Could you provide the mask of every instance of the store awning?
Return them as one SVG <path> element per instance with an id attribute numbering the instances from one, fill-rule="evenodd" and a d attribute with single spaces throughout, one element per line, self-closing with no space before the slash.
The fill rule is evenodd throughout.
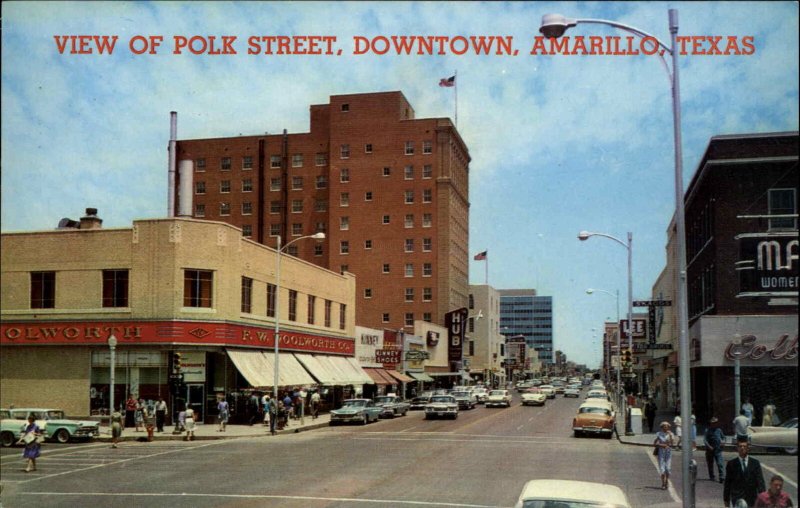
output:
<path id="1" fill-rule="evenodd" d="M 302 354 L 298 353 L 294 355 L 298 361 L 311 373 L 313 377 L 317 379 L 318 383 L 325 386 L 332 386 L 342 384 L 340 377 L 337 372 L 333 371 L 326 365 L 321 362 L 318 357 L 308 354 Z"/>
<path id="2" fill-rule="evenodd" d="M 443 377 L 456 376 L 460 376 L 460 372 L 431 372 L 427 374 L 433 377 Z"/>
<path id="3" fill-rule="evenodd" d="M 252 387 L 257 387 L 272 386 L 274 381 L 271 363 L 268 363 L 261 351 L 247 350 L 239 350 L 227 349 L 226 352 L 236 368 Z"/>
<path id="4" fill-rule="evenodd" d="M 413 382 L 415 380 L 414 379 L 407 376 L 406 375 L 394 370 L 391 370 L 387 369 L 386 372 L 391 376 L 397 380 L 403 383 Z"/>
<path id="5" fill-rule="evenodd" d="M 315 384 L 316 382 L 313 377 L 309 374 L 291 353 L 279 353 L 279 362 L 278 366 L 279 374 L 279 386 L 298 386 Z M 262 353 L 270 366 L 270 373 L 273 373 L 274 363 L 274 354 L 270 353 Z M 272 386 L 272 380 L 268 384 Z"/>
<path id="6" fill-rule="evenodd" d="M 341 359 L 345 360 L 346 364 L 348 365 L 352 372 L 356 377 L 357 380 L 361 379 L 361 384 L 373 384 L 372 378 L 365 372 L 358 362 L 354 357 L 346 357 Z"/>
<path id="7" fill-rule="evenodd" d="M 396 385 L 397 381 L 386 373 L 384 369 L 378 368 L 364 368 L 364 370 L 373 380 L 376 384 L 385 386 L 386 385 Z"/>
<path id="8" fill-rule="evenodd" d="M 375 384 L 373 380 L 357 363 L 355 358 L 350 358 L 322 355 L 315 355 L 312 357 L 316 360 L 318 369 L 323 369 L 327 372 L 326 376 L 329 384 L 344 386 L 345 385 L 352 385 Z"/>
<path id="9" fill-rule="evenodd" d="M 427 382 L 432 382 L 435 380 L 427 374 L 426 373 L 408 372 L 407 373 L 408 375 L 414 379 L 418 381 Z"/>

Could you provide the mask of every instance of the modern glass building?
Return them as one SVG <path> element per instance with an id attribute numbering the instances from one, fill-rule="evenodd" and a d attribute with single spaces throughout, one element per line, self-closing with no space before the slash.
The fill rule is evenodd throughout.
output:
<path id="1" fill-rule="evenodd" d="M 500 321 L 501 331 L 507 338 L 520 335 L 524 336 L 527 347 L 536 349 L 541 365 L 552 365 L 554 361 L 553 336 L 553 307 L 552 296 L 537 296 L 535 289 L 499 290 L 500 298 Z"/>

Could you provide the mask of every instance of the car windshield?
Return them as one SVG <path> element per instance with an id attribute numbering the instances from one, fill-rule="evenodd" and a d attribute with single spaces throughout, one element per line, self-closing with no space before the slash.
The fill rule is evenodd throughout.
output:
<path id="1" fill-rule="evenodd" d="M 455 397 L 467 397 L 469 396 L 469 392 L 463 391 L 458 391 L 456 392 L 452 392 L 452 394 L 451 395 Z"/>
<path id="2" fill-rule="evenodd" d="M 578 412 L 582 414 L 587 413 L 592 413 L 610 415 L 610 410 L 604 408 L 598 407 L 581 407 Z"/>
<path id="3" fill-rule="evenodd" d="M 4 410 L 2 411 L 0 411 L 0 419 L 6 419 L 11 418 L 10 411 Z"/>
<path id="4" fill-rule="evenodd" d="M 63 411 L 58 411 L 50 410 L 52 411 L 48 411 L 44 414 L 44 418 L 47 420 L 65 419 L 65 415 Z"/>
<path id="5" fill-rule="evenodd" d="M 449 396 L 436 396 L 432 397 L 431 402 L 443 402 L 445 403 L 454 401 L 453 397 Z"/>
<path id="6" fill-rule="evenodd" d="M 366 405 L 366 401 L 362 400 L 347 400 L 343 402 L 342 408 L 363 407 Z"/>

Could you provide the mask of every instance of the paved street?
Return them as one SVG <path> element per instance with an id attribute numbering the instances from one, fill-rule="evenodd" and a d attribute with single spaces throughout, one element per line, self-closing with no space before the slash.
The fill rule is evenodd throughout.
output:
<path id="1" fill-rule="evenodd" d="M 2 507 L 211 506 L 361 507 L 420 506 L 469 507 L 512 507 L 525 481 L 535 478 L 583 479 L 620 485 L 636 507 L 679 506 L 679 490 L 661 491 L 650 447 L 621 444 L 617 439 L 573 438 L 570 430 L 571 418 L 580 401 L 558 397 L 541 407 L 484 408 L 461 412 L 457 420 L 424 420 L 421 411 L 364 426 L 337 426 L 271 436 L 192 441 L 125 442 L 119 449 L 110 449 L 107 443 L 46 444 L 36 473 L 24 474 L 20 448 L 2 449 Z M 767 477 L 776 471 L 785 476 L 787 492 L 797 501 L 797 457 L 760 455 Z M 700 464 L 698 506 L 721 506 L 722 485 L 707 480 L 701 451 L 695 454 Z M 677 455 L 673 461 L 677 472 L 680 462 Z M 679 489 L 680 477 L 677 473 L 675 489 Z"/>

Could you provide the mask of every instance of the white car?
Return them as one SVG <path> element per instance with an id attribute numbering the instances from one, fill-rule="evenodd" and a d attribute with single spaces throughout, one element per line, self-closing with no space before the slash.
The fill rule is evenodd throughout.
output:
<path id="1" fill-rule="evenodd" d="M 598 398 L 596 399 L 602 399 L 610 402 L 610 398 L 608 394 L 605 390 L 590 389 L 586 396 L 586 400 Z"/>
<path id="2" fill-rule="evenodd" d="M 511 403 L 511 396 L 508 390 L 502 389 L 497 390 L 491 390 L 489 393 L 485 403 L 486 407 L 501 406 L 510 407 Z"/>
<path id="3" fill-rule="evenodd" d="M 566 397 L 574 397 L 578 398 L 580 395 L 581 391 L 579 388 L 575 387 L 569 387 L 565 388 L 563 396 Z"/>
<path id="4" fill-rule="evenodd" d="M 543 508 L 552 506 L 562 508 L 632 508 L 622 489 L 614 485 L 599 483 L 569 480 L 544 480 L 532 480 L 526 483 L 514 508 Z"/>
<path id="5" fill-rule="evenodd" d="M 551 399 L 555 399 L 556 392 L 555 388 L 551 385 L 543 385 L 539 386 L 539 388 L 546 396 L 547 398 Z"/>
<path id="6" fill-rule="evenodd" d="M 451 418 L 455 420 L 458 416 L 458 404 L 455 398 L 450 395 L 434 395 L 428 404 L 426 404 L 424 409 L 425 415 L 425 419 L 429 419 L 441 417 Z"/>
<path id="7" fill-rule="evenodd" d="M 528 405 L 534 405 L 543 406 L 546 402 L 547 396 L 536 387 L 532 387 L 525 391 L 521 395 L 521 403 L 523 406 Z"/>

